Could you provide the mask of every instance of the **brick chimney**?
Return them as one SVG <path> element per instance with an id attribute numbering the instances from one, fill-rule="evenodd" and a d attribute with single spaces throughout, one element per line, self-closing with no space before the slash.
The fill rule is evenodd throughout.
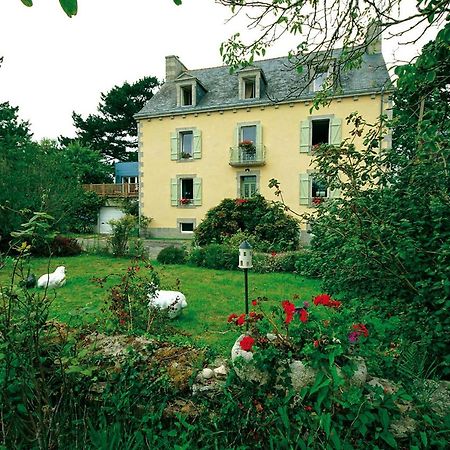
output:
<path id="1" fill-rule="evenodd" d="M 166 75 L 165 80 L 166 82 L 173 81 L 183 72 L 188 70 L 184 65 L 179 59 L 177 56 L 171 55 L 170 56 L 166 56 Z"/>
<path id="2" fill-rule="evenodd" d="M 373 19 L 369 24 L 367 30 L 365 41 L 366 49 L 366 54 L 378 54 L 382 52 L 382 25 L 380 21 Z"/>

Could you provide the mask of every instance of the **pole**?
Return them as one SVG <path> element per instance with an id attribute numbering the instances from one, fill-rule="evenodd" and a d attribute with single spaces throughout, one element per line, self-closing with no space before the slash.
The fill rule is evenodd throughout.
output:
<path id="1" fill-rule="evenodd" d="M 244 268 L 244 273 L 245 293 L 245 304 L 246 324 L 246 330 L 248 333 L 249 328 L 248 321 L 249 312 L 248 295 L 248 269 Z"/>

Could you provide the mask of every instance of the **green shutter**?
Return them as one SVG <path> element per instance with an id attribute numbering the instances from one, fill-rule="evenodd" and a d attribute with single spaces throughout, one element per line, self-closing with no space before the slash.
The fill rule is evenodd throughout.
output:
<path id="1" fill-rule="evenodd" d="M 240 127 L 238 124 L 235 129 L 235 145 L 233 146 L 237 147 L 238 146 L 240 141 L 241 141 L 241 134 Z"/>
<path id="2" fill-rule="evenodd" d="M 300 152 L 303 153 L 308 153 L 310 150 L 310 134 L 311 122 L 308 120 L 304 121 L 301 121 L 300 126 Z"/>
<path id="3" fill-rule="evenodd" d="M 176 178 L 172 178 L 171 181 L 171 206 L 178 206 L 178 182 Z"/>
<path id="4" fill-rule="evenodd" d="M 174 132 L 171 132 L 170 134 L 171 150 L 171 160 L 178 160 L 179 158 L 179 150 L 178 137 L 178 133 Z"/>
<path id="5" fill-rule="evenodd" d="M 263 140 L 262 139 L 262 127 L 260 124 L 256 124 L 256 145 L 258 149 L 261 149 Z"/>
<path id="6" fill-rule="evenodd" d="M 193 132 L 193 158 L 196 159 L 200 159 L 202 156 L 202 150 L 201 131 L 196 129 Z"/>
<path id="7" fill-rule="evenodd" d="M 194 206 L 201 206 L 202 204 L 202 179 L 197 177 L 193 179 L 193 191 L 194 189 L 193 196 Z"/>
<path id="8" fill-rule="evenodd" d="M 332 118 L 331 123 L 330 144 L 333 145 L 339 146 L 341 144 L 342 138 L 342 120 L 339 118 Z"/>
<path id="9" fill-rule="evenodd" d="M 300 194 L 299 203 L 302 205 L 309 205 L 310 201 L 310 176 L 307 174 L 300 174 Z"/>

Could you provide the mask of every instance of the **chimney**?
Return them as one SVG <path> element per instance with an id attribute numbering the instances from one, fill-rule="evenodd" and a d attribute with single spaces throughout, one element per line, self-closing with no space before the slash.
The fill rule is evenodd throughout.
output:
<path id="1" fill-rule="evenodd" d="M 378 54 L 382 52 L 382 25 L 379 20 L 373 19 L 369 24 L 367 30 L 365 41 L 366 51 L 367 54 Z"/>
<path id="2" fill-rule="evenodd" d="M 165 80 L 166 82 L 173 81 L 183 72 L 188 70 L 184 65 L 179 59 L 177 56 L 171 55 L 170 56 L 166 56 L 166 75 Z"/>

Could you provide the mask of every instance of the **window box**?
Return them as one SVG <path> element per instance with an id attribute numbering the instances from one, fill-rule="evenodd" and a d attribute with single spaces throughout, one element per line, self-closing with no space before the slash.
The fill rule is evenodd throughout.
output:
<path id="1" fill-rule="evenodd" d="M 185 206 L 193 204 L 193 199 L 191 198 L 180 198 L 179 202 L 180 206 Z"/>

